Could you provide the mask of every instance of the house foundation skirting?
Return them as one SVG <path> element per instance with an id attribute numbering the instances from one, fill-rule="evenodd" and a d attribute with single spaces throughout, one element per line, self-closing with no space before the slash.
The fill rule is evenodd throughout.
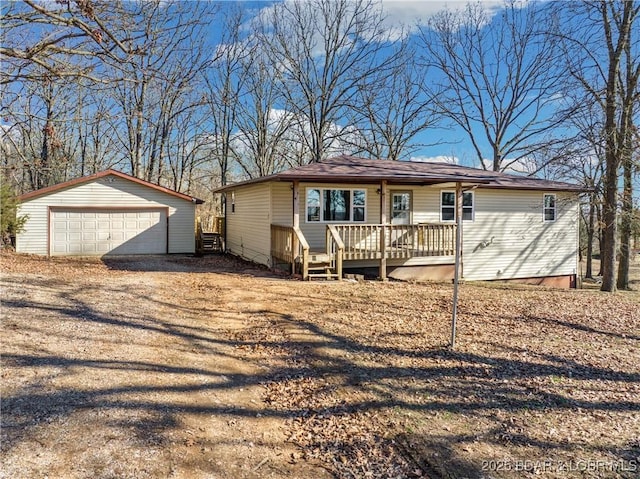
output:
<path id="1" fill-rule="evenodd" d="M 564 275 L 560 276 L 535 277 L 531 278 L 522 278 L 503 280 L 500 281 L 522 284 L 538 285 L 556 288 L 563 288 L 567 289 L 572 288 L 576 288 L 576 275 Z"/>
<path id="2" fill-rule="evenodd" d="M 388 276 L 394 279 L 404 281 L 448 281 L 452 280 L 454 276 L 455 268 L 453 264 L 446 264 L 442 265 L 404 266 L 393 267 L 389 267 Z M 576 288 L 576 275 L 562 275 L 558 276 L 535 277 L 509 279 L 491 280 L 520 284 L 538 285 L 555 288 Z"/>
<path id="3" fill-rule="evenodd" d="M 446 264 L 442 265 L 433 265 L 407 266 L 389 267 L 389 271 L 388 276 L 393 279 L 407 281 L 448 281 L 454 279 L 455 267 L 453 264 Z"/>

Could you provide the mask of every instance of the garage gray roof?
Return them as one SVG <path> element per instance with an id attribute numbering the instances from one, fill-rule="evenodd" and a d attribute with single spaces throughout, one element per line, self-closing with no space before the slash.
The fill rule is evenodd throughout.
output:
<path id="1" fill-rule="evenodd" d="M 391 184 L 424 185 L 457 182 L 476 184 L 480 187 L 493 188 L 562 191 L 585 191 L 584 187 L 574 184 L 479 169 L 444 163 L 407 161 L 375 160 L 344 155 L 294 168 L 271 175 L 218 188 L 215 192 L 222 192 L 243 185 L 271 181 L 292 181 L 346 183 L 375 183 L 385 179 Z"/>

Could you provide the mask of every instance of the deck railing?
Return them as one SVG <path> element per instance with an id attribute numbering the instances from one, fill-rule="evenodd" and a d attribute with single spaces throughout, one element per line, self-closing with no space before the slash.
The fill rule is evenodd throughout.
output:
<path id="1" fill-rule="evenodd" d="M 404 259 L 415 257 L 436 256 L 453 256 L 455 251 L 455 224 L 423 224 L 401 225 L 363 224 L 331 224 L 326 227 L 326 252 L 330 262 L 329 269 L 335 272 L 338 278 L 342 277 L 343 260 L 375 260 L 399 258 Z M 271 224 L 271 255 L 274 259 L 291 265 L 292 273 L 300 272 L 305 280 L 309 277 L 310 250 L 309 245 L 300 229 L 292 226 Z M 299 271 L 296 265 L 300 265 Z"/>
<path id="2" fill-rule="evenodd" d="M 295 272 L 295 267 L 298 262 L 302 265 L 302 274 L 305 279 L 308 275 L 308 266 L 309 246 L 301 230 L 297 227 L 273 224 L 271 224 L 271 256 L 286 263 L 292 264 L 292 272 Z"/>
<path id="3" fill-rule="evenodd" d="M 391 258 L 405 258 L 431 256 L 453 256 L 455 251 L 455 224 L 435 224 L 386 225 L 376 224 L 349 224 L 333 225 L 344 244 L 344 260 L 357 260 Z"/>
<path id="4" fill-rule="evenodd" d="M 225 231 L 225 217 L 221 216 L 217 216 L 213 218 L 213 228 L 212 232 L 213 232 L 217 233 L 224 237 Z"/>
<path id="5" fill-rule="evenodd" d="M 326 245 L 327 253 L 330 257 L 330 267 L 336 273 L 338 278 L 342 278 L 342 266 L 344 255 L 344 244 L 335 225 L 328 225 L 326 232 Z"/>

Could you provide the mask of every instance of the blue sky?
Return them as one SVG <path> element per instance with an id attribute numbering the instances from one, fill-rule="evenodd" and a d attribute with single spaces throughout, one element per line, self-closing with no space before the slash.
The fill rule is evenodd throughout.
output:
<path id="1" fill-rule="evenodd" d="M 413 144 L 432 145 L 420 147 L 402 159 L 410 159 L 452 161 L 465 165 L 479 167 L 479 162 L 466 133 L 454 127 L 447 130 L 431 128 L 425 131 L 413 140 Z M 431 17 L 444 9 L 454 10 L 465 9 L 468 0 L 428 0 L 418 1 L 396 0 L 381 0 L 380 4 L 386 17 L 385 26 L 389 32 L 398 33 L 402 27 L 411 34 L 417 32 L 420 26 L 425 26 Z M 224 9 L 240 5 L 245 9 L 248 17 L 259 15 L 262 10 L 270 8 L 275 2 L 271 1 L 247 1 L 243 2 L 210 0 L 218 5 L 221 11 L 215 15 L 215 19 L 209 30 L 208 36 L 210 52 L 215 52 L 223 33 Z M 504 5 L 503 0 L 473 0 L 472 3 L 480 3 L 487 13 L 494 15 L 500 12 Z M 486 141 L 481 139 L 479 142 L 486 159 L 491 155 L 491 150 Z M 519 5 L 526 6 L 528 0 L 523 0 Z M 340 124 L 339 127 L 349 127 L 349 124 Z M 424 80 L 430 81 L 431 77 Z"/>
<path id="2" fill-rule="evenodd" d="M 431 145 L 438 144 L 434 146 L 422 146 L 411 154 L 411 159 L 449 161 L 453 161 L 470 166 L 479 166 L 476 153 L 465 133 L 456 128 L 442 129 L 432 129 L 422 132 L 414 141 L 415 144 Z M 386 18 L 385 25 L 390 32 L 400 32 L 401 26 L 411 34 L 416 33 L 419 26 L 424 26 L 430 17 L 444 9 L 463 9 L 468 4 L 467 0 L 428 0 L 418 1 L 396 0 L 382 0 L 381 4 Z M 274 2 L 240 2 L 252 14 L 257 16 L 262 9 L 269 8 Z M 491 14 L 497 13 L 504 5 L 503 0 L 482 0 L 478 2 Z M 220 40 L 220 28 L 213 27 L 211 34 L 211 40 L 214 44 Z M 221 8 L 234 5 L 236 2 L 220 2 Z M 483 149 L 490 151 L 486 143 Z M 343 127 L 348 125 L 339 125 Z"/>

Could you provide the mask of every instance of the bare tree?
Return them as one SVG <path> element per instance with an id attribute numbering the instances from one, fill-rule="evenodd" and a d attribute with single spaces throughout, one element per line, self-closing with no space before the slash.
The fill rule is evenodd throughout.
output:
<path id="1" fill-rule="evenodd" d="M 212 127 L 210 142 L 210 151 L 219 168 L 221 186 L 227 185 L 231 165 L 238 155 L 234 147 L 234 134 L 237 129 L 238 105 L 241 91 L 245 78 L 243 74 L 243 58 L 247 55 L 248 47 L 243 41 L 242 28 L 245 12 L 239 7 L 228 10 L 225 14 L 225 28 L 213 61 L 208 69 L 203 73 L 205 86 L 205 100 L 210 112 Z"/>
<path id="2" fill-rule="evenodd" d="M 299 140 L 304 141 L 310 154 L 309 162 L 322 161 L 335 139 L 345 132 L 338 123 L 349 122 L 353 116 L 358 86 L 377 71 L 387 69 L 390 61 L 383 47 L 387 38 L 382 27 L 382 15 L 378 4 L 368 0 L 311 0 L 307 1 L 294 0 L 287 2 L 274 4 L 263 17 L 269 27 L 262 36 L 274 68 L 282 77 L 282 90 L 286 100 L 286 109 L 295 115 L 302 131 L 309 130 Z"/>
<path id="3" fill-rule="evenodd" d="M 634 216 L 633 193 L 633 178 L 639 168 L 634 162 L 640 143 L 640 137 L 634 117 L 640 112 L 640 91 L 638 87 L 640 74 L 640 47 L 640 36 L 635 32 L 637 38 L 633 38 L 631 29 L 630 38 L 624 49 L 623 67 L 620 73 L 620 100 L 622 111 L 620 128 L 624 133 L 624 137 L 620 139 L 622 156 L 621 161 L 623 172 L 623 189 L 621 205 L 620 230 L 620 254 L 617 280 L 616 285 L 618 289 L 629 289 L 629 270 L 631 258 L 631 240 Z"/>
<path id="4" fill-rule="evenodd" d="M 104 81 L 100 65 L 106 60 L 119 64 L 127 63 L 132 57 L 148 53 L 137 43 L 137 37 L 129 35 L 124 27 L 142 12 L 148 2 L 126 2 L 118 0 L 60 0 L 44 2 L 36 0 L 2 2 L 2 43 L 0 47 L 0 59 L 3 63 L 0 83 L 7 83 L 22 79 L 32 79 L 52 77 L 83 77 L 98 81 Z"/>
<path id="5" fill-rule="evenodd" d="M 124 151 L 133 175 L 156 183 L 163 177 L 166 155 L 176 129 L 188 127 L 177 123 L 178 117 L 186 110 L 203 106 L 202 96 L 193 94 L 198 88 L 202 73 L 211 61 L 203 44 L 207 26 L 212 19 L 213 5 L 204 3 L 185 3 L 177 2 L 152 2 L 145 10 L 144 14 L 135 25 L 130 26 L 130 36 L 138 38 L 146 54 L 117 68 L 125 73 L 125 79 L 115 84 L 111 94 L 121 113 L 122 123 L 117 126 L 119 144 Z"/>
<path id="6" fill-rule="evenodd" d="M 572 77 L 577 83 L 577 87 L 583 89 L 589 100 L 602 109 L 604 119 L 603 132 L 603 145 L 605 164 L 603 210 L 603 250 L 601 254 L 603 279 L 601 290 L 606 291 L 616 291 L 616 260 L 618 225 L 618 186 L 620 165 L 632 154 L 630 148 L 634 113 L 638 104 L 637 83 L 640 70 L 638 34 L 637 24 L 640 11 L 640 3 L 624 1 L 584 0 L 570 11 L 572 19 L 566 22 L 567 33 L 565 37 L 566 59 Z M 580 15 L 581 22 L 575 22 L 575 14 Z"/>
<path id="7" fill-rule="evenodd" d="M 622 159 L 623 179 L 623 189 L 621 201 L 620 224 L 620 249 L 617 280 L 615 285 L 619 289 L 630 289 L 629 276 L 629 271 L 631 260 L 632 250 L 631 244 L 635 215 L 633 198 L 634 182 L 634 178 L 637 174 L 639 170 L 637 152 L 640 145 L 640 138 L 637 133 L 637 128 L 632 125 L 628 129 L 628 135 L 625 141 L 623 148 L 624 155 Z"/>
<path id="8" fill-rule="evenodd" d="M 493 19 L 480 3 L 470 4 L 462 11 L 446 10 L 436 15 L 426 27 L 421 28 L 420 39 L 425 52 L 423 60 L 434 72 L 432 88 L 437 88 L 432 97 L 443 114 L 466 133 L 476 153 L 478 161 L 483 168 L 500 172 L 562 140 L 549 133 L 563 122 L 563 116 L 549 114 L 550 110 L 555 110 L 563 73 L 556 43 L 554 16 L 549 14 L 547 5 L 539 3 L 509 1 Z"/>
<path id="9" fill-rule="evenodd" d="M 357 147 L 371 157 L 398 160 L 414 151 L 420 146 L 412 143 L 417 135 L 435 124 L 439 116 L 432 107 L 435 99 L 423 88 L 428 71 L 415 61 L 418 55 L 415 47 L 410 46 L 407 37 L 403 37 L 391 55 L 392 61 L 387 69 L 378 70 L 362 81 L 358 88 L 358 97 L 354 107 L 359 113 L 358 129 L 360 134 L 356 136 Z"/>
<path id="10" fill-rule="evenodd" d="M 272 174 L 282 169 L 286 163 L 285 139 L 293 123 L 292 114 L 278 107 L 282 105 L 284 97 L 281 90 L 277 71 L 271 68 L 262 45 L 254 40 L 242 61 L 243 88 L 239 95 L 237 123 L 239 130 L 236 140 L 239 144 L 237 161 L 248 178 L 253 178 Z"/>
<path id="11" fill-rule="evenodd" d="M 189 108 L 182 110 L 175 114 L 174 120 L 180 127 L 175 129 L 171 144 L 166 153 L 166 160 L 167 174 L 171 187 L 175 190 L 191 194 L 198 189 L 199 172 L 202 165 L 210 161 L 208 155 L 210 122 L 205 108 Z"/>
<path id="12" fill-rule="evenodd" d="M 3 120 L 3 152 L 5 156 L 5 166 L 13 171 L 16 178 L 21 178 L 20 185 L 23 192 L 39 188 L 80 175 L 92 173 L 113 165 L 117 155 L 114 146 L 109 98 L 100 90 L 96 91 L 92 82 L 64 77 L 42 77 L 36 80 L 24 80 L 13 85 L 8 93 L 18 96 L 16 100 L 3 103 L 1 113 Z"/>
<path id="13" fill-rule="evenodd" d="M 72 126 L 75 131 L 71 141 L 75 142 L 72 147 L 75 167 L 74 173 L 80 176 L 96 173 L 105 169 L 119 166 L 120 152 L 117 148 L 115 130 L 117 123 L 114 118 L 117 114 L 107 92 L 100 88 L 94 88 L 91 84 L 85 88 L 77 83 L 77 108 L 72 119 Z"/>
<path id="14" fill-rule="evenodd" d="M 604 157 L 603 131 L 604 119 L 603 113 L 599 106 L 588 100 L 580 90 L 568 90 L 565 95 L 572 98 L 572 102 L 580 106 L 571 117 L 569 121 L 572 128 L 577 132 L 571 145 L 571 149 L 565 152 L 564 158 L 554 164 L 555 169 L 559 172 L 559 176 L 565 179 L 569 179 L 584 186 L 589 191 L 585 196 L 587 204 L 580 210 L 585 227 L 586 264 L 585 278 L 593 278 L 593 248 L 596 238 L 602 251 L 602 235 L 601 228 L 603 181 L 605 164 Z"/>
<path id="15" fill-rule="evenodd" d="M 70 155 L 65 141 L 68 137 L 69 118 L 73 117 L 76 107 L 75 102 L 70 94 L 67 82 L 58 78 L 50 78 L 39 82 L 24 82 L 15 93 L 19 94 L 20 99 L 3 108 L 3 118 L 6 123 L 4 139 L 4 143 L 11 153 L 15 167 L 23 170 L 23 189 L 28 190 L 42 188 L 61 180 L 65 179 Z"/>

